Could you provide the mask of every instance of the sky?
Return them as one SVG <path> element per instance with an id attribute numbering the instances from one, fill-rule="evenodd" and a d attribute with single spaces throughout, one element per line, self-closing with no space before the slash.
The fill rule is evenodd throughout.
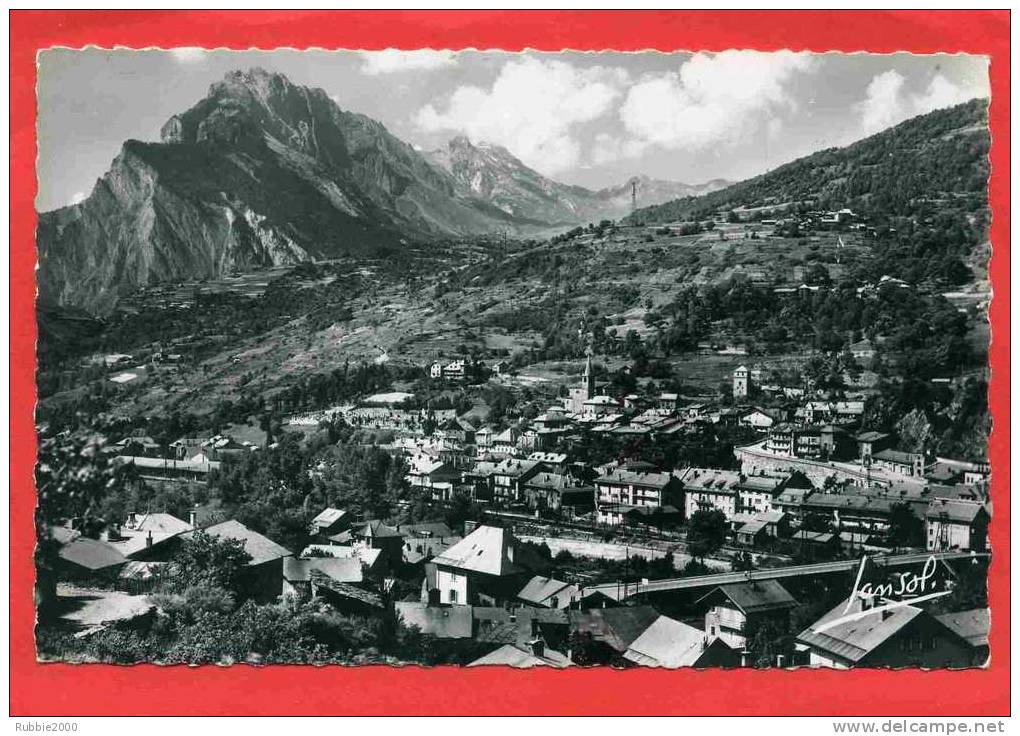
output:
<path id="1" fill-rule="evenodd" d="M 712 54 L 687 53 L 408 51 L 207 51 L 185 48 L 165 50 L 53 49 L 39 52 L 38 113 L 39 151 L 37 208 L 43 212 L 84 199 L 107 169 L 126 139 L 157 141 L 164 122 L 203 99 L 211 85 L 232 70 L 258 66 L 287 75 L 295 83 L 324 89 L 340 107 L 378 119 L 396 136 L 426 151 L 441 148 L 456 134 L 506 147 L 526 164 L 555 180 L 598 189 L 640 174 L 694 184 L 720 178 L 739 181 L 820 149 L 847 144 L 919 114 L 989 94 L 987 58 L 964 55 L 766 53 L 736 50 Z"/>

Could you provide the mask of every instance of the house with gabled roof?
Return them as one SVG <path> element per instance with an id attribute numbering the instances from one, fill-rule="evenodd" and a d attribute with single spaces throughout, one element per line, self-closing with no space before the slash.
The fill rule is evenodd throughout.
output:
<path id="1" fill-rule="evenodd" d="M 630 647 L 659 617 L 658 611 L 650 605 L 599 608 L 569 611 L 571 634 L 582 640 L 588 639 L 587 653 L 598 663 L 607 664 L 617 661 Z"/>
<path id="2" fill-rule="evenodd" d="M 890 607 L 874 599 L 859 596 L 841 602 L 796 637 L 796 647 L 809 666 L 842 669 L 858 667 L 894 667 L 956 668 L 973 666 L 976 651 L 959 629 L 913 605 Z"/>
<path id="3" fill-rule="evenodd" d="M 767 412 L 761 409 L 755 408 L 749 412 L 741 415 L 739 421 L 739 425 L 759 430 L 766 430 L 777 422 L 777 416 L 771 412 Z"/>
<path id="4" fill-rule="evenodd" d="M 311 536 L 322 536 L 326 537 L 337 534 L 349 528 L 351 521 L 350 514 L 345 510 L 327 507 L 313 518 L 310 524 L 309 532 Z"/>
<path id="5" fill-rule="evenodd" d="M 926 536 L 928 551 L 984 551 L 987 547 L 987 540 L 990 517 L 984 505 L 980 502 L 956 499 L 937 498 L 932 500 L 925 514 Z"/>
<path id="6" fill-rule="evenodd" d="M 573 507 L 578 506 L 586 506 L 590 508 L 592 504 L 592 489 L 581 490 L 579 483 L 571 476 L 563 473 L 539 472 L 524 482 L 521 488 L 523 501 L 533 510 L 558 510 L 565 505 Z"/>
<path id="7" fill-rule="evenodd" d="M 910 477 L 922 477 L 924 473 L 924 455 L 920 453 L 913 453 L 890 449 L 884 449 L 872 454 L 872 464 L 874 468 L 885 471 L 893 475 L 900 475 Z"/>
<path id="8" fill-rule="evenodd" d="M 50 529 L 52 538 L 60 544 L 56 566 L 61 577 L 80 581 L 115 580 L 128 562 L 127 558 L 112 545 L 105 541 L 84 536 L 78 532 L 65 527 L 54 527 Z"/>
<path id="9" fill-rule="evenodd" d="M 741 475 L 739 481 L 735 487 L 737 494 L 737 508 L 739 512 L 756 514 L 773 512 L 775 499 L 780 496 L 794 477 L 792 473 L 770 472 L 769 474 L 755 475 Z M 798 480 L 801 485 L 810 485 L 802 477 L 798 476 Z"/>
<path id="10" fill-rule="evenodd" d="M 720 510 L 728 519 L 740 511 L 740 494 L 738 487 L 743 478 L 739 472 L 721 469 L 689 467 L 675 472 L 682 486 L 686 518 L 690 518 L 700 510 Z"/>
<path id="11" fill-rule="evenodd" d="M 242 541 L 245 551 L 250 557 L 242 583 L 242 588 L 249 597 L 261 601 L 272 601 L 280 595 L 283 588 L 283 562 L 285 558 L 292 556 L 292 552 L 236 520 L 229 520 L 206 528 L 202 532 L 216 539 L 226 539 Z M 197 532 L 189 532 L 182 536 L 192 535 Z"/>
<path id="12" fill-rule="evenodd" d="M 621 524 L 626 522 L 630 512 L 636 509 L 665 509 L 669 507 L 670 511 L 680 514 L 683 507 L 683 489 L 680 481 L 671 473 L 639 472 L 617 468 L 602 475 L 595 480 L 596 494 L 596 505 L 599 523 L 612 524 Z"/>
<path id="13" fill-rule="evenodd" d="M 395 613 L 404 626 L 417 628 L 421 633 L 440 639 L 470 639 L 473 635 L 473 619 L 471 606 L 432 606 L 419 601 L 399 601 L 394 604 Z"/>
<path id="14" fill-rule="evenodd" d="M 865 430 L 858 433 L 855 437 L 858 447 L 858 456 L 862 462 L 870 462 L 873 455 L 889 447 L 892 441 L 891 435 L 883 432 L 872 430 Z"/>
<path id="15" fill-rule="evenodd" d="M 426 453 L 417 453 L 411 457 L 406 478 L 410 487 L 427 491 L 432 499 L 438 501 L 447 500 L 454 483 L 461 479 L 461 471 L 456 468 L 453 463 L 434 458 Z"/>
<path id="16" fill-rule="evenodd" d="M 541 462 L 508 458 L 495 465 L 492 472 L 493 496 L 495 501 L 503 503 L 514 503 L 522 500 L 524 484 L 539 473 L 548 472 L 549 468 Z"/>
<path id="17" fill-rule="evenodd" d="M 491 453 L 503 457 L 517 457 L 520 453 L 518 442 L 520 438 L 520 430 L 516 427 L 511 426 L 492 436 L 489 449 Z"/>
<path id="18" fill-rule="evenodd" d="M 428 592 L 430 602 L 445 604 L 496 604 L 516 597 L 524 571 L 517 561 L 517 542 L 510 530 L 503 528 L 481 525 L 459 542 L 450 547 L 433 559 L 435 580 Z"/>
<path id="19" fill-rule="evenodd" d="M 353 526 L 351 530 L 352 541 L 355 546 L 359 545 L 382 551 L 385 564 L 392 565 L 397 563 L 402 557 L 403 535 L 395 528 L 376 519 L 359 523 Z"/>
<path id="20" fill-rule="evenodd" d="M 154 562 L 169 560 L 177 548 L 176 542 L 178 536 L 192 530 L 193 525 L 167 513 L 151 513 L 139 514 L 131 513 L 123 525 L 108 527 L 105 540 L 126 557 L 133 560 Z"/>
<path id="21" fill-rule="evenodd" d="M 435 431 L 435 435 L 440 438 L 452 440 L 463 445 L 473 444 L 476 430 L 475 426 L 465 419 L 460 417 L 453 417 L 440 424 Z"/>
<path id="22" fill-rule="evenodd" d="M 529 668 L 539 666 L 548 666 L 556 668 L 566 668 L 573 664 L 565 654 L 548 648 L 543 639 L 537 638 L 524 645 L 506 644 L 466 665 L 469 667 L 495 665 L 509 666 L 516 668 Z"/>
<path id="23" fill-rule="evenodd" d="M 307 546 L 301 553 L 300 557 L 305 559 L 326 558 L 353 559 L 359 562 L 365 577 L 376 579 L 382 578 L 388 569 L 388 565 L 381 550 L 359 545 L 323 544 L 313 544 Z"/>
<path id="24" fill-rule="evenodd" d="M 798 603 L 777 580 L 752 580 L 747 582 L 728 584 L 717 587 L 696 602 L 696 606 L 705 612 L 705 634 L 710 637 L 718 637 L 734 649 L 741 650 L 746 647 L 748 632 L 767 619 L 785 627 L 790 610 Z"/>
<path id="25" fill-rule="evenodd" d="M 936 615 L 937 620 L 966 641 L 972 649 L 972 666 L 979 667 L 983 666 L 987 663 L 989 652 L 990 609 L 986 607 Z"/>
<path id="26" fill-rule="evenodd" d="M 535 576 L 529 580 L 517 595 L 518 599 L 528 605 L 544 608 L 561 609 L 569 607 L 581 597 L 581 589 L 577 585 L 541 576 Z"/>
<path id="27" fill-rule="evenodd" d="M 307 559 L 288 557 L 283 561 L 283 583 L 281 593 L 285 595 L 291 595 L 307 601 L 312 595 L 311 576 L 313 571 L 317 571 L 336 581 L 355 585 L 363 583 L 365 579 L 362 563 L 355 557 L 346 558 L 326 557 L 318 557 Z"/>
<path id="28" fill-rule="evenodd" d="M 666 616 L 659 616 L 644 632 L 633 641 L 623 655 L 624 660 L 635 665 L 671 669 L 683 667 L 736 667 L 741 665 L 741 655 L 718 637 L 710 639 L 702 630 Z"/>

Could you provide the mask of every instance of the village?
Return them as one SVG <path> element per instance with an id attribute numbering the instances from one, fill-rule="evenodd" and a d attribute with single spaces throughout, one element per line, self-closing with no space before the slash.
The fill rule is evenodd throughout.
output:
<path id="1" fill-rule="evenodd" d="M 898 579 L 936 559 L 946 600 L 953 599 L 988 558 L 989 465 L 902 449 L 890 428 L 866 425 L 867 390 L 834 392 L 771 382 L 768 367 L 749 361 L 734 368 L 722 394 L 687 396 L 671 391 L 618 393 L 588 352 L 579 381 L 529 415 L 487 424 L 470 411 L 434 407 L 408 390 L 377 393 L 324 412 L 286 417 L 280 432 L 305 436 L 331 422 L 355 429 L 402 467 L 405 497 L 390 518 L 369 518 L 343 507 L 309 508 L 300 548 L 290 549 L 247 525 L 198 505 L 183 519 L 150 505 L 86 531 L 72 518 L 51 530 L 59 545 L 54 601 L 80 642 L 108 629 L 147 627 L 161 614 L 149 597 L 177 573 L 181 552 L 199 537 L 239 542 L 247 556 L 240 591 L 254 602 L 318 601 L 343 614 L 391 620 L 443 644 L 454 661 L 466 665 L 763 666 L 974 666 L 987 658 L 988 609 L 898 605 L 890 615 L 878 611 L 888 599 L 863 595 L 851 584 L 866 561 L 869 580 Z M 231 464 L 274 450 L 268 436 L 239 439 L 227 433 L 177 439 L 165 447 L 136 431 L 102 449 L 115 467 L 128 468 L 139 485 L 212 487 Z M 465 389 L 510 380 L 515 370 L 507 361 L 482 362 L 468 357 L 434 362 L 423 369 L 433 390 Z M 706 434 L 742 440 L 722 447 L 728 461 L 712 464 L 641 459 L 641 449 Z M 865 338 L 846 349 L 865 368 L 875 357 L 875 346 Z M 413 497 L 426 508 L 429 520 L 400 523 Z M 454 523 L 452 507 L 467 509 Z M 321 461 L 309 474 L 328 472 Z"/>

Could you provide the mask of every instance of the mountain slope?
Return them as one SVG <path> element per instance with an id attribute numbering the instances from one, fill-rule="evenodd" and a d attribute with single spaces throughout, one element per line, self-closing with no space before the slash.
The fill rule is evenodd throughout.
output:
<path id="1" fill-rule="evenodd" d="M 703 194 L 728 184 L 718 179 L 699 186 L 654 179 L 645 176 L 633 177 L 619 186 L 593 191 L 583 187 L 562 184 L 545 177 L 527 166 L 501 146 L 485 143 L 473 144 L 463 135 L 450 140 L 447 148 L 427 153 L 431 161 L 454 177 L 460 196 L 482 199 L 512 216 L 527 216 L 554 225 L 573 225 L 606 219 L 618 219 L 632 211 L 632 185 L 636 185 L 638 203 L 655 204 L 679 197 Z"/>
<path id="2" fill-rule="evenodd" d="M 824 150 L 784 165 L 772 171 L 700 197 L 680 199 L 657 206 L 640 209 L 628 218 L 628 222 L 652 224 L 680 219 L 703 219 L 719 211 L 739 208 L 772 207 L 801 203 L 820 209 L 844 208 L 880 216 L 910 216 L 921 206 L 934 200 L 948 200 L 972 213 L 986 206 L 989 136 L 987 124 L 987 100 L 973 100 L 958 106 L 922 115 L 843 148 Z"/>
<path id="3" fill-rule="evenodd" d="M 211 87 L 205 100 L 165 123 L 160 143 L 129 141 L 84 202 L 40 215 L 38 233 L 40 302 L 82 308 L 97 314 L 111 310 L 119 294 L 152 282 L 214 276 L 235 269 L 370 252 L 376 248 L 398 246 L 403 238 L 468 235 L 501 229 L 524 230 L 545 224 L 512 216 L 482 200 L 458 196 L 456 181 L 370 118 L 340 110 L 323 91 L 292 85 L 285 77 L 258 69 L 232 73 Z"/>

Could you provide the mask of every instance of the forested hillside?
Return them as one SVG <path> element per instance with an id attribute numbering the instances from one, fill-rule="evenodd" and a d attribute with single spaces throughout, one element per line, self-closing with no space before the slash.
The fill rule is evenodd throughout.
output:
<path id="1" fill-rule="evenodd" d="M 985 209 L 989 166 L 987 157 L 990 139 L 987 124 L 987 100 L 976 99 L 966 103 L 918 117 L 846 147 L 823 150 L 761 175 L 700 197 L 689 197 L 636 211 L 628 220 L 647 224 L 687 219 L 703 219 L 720 210 L 780 206 L 798 204 L 818 209 L 850 208 L 872 216 L 919 216 L 947 206 L 975 213 Z"/>

